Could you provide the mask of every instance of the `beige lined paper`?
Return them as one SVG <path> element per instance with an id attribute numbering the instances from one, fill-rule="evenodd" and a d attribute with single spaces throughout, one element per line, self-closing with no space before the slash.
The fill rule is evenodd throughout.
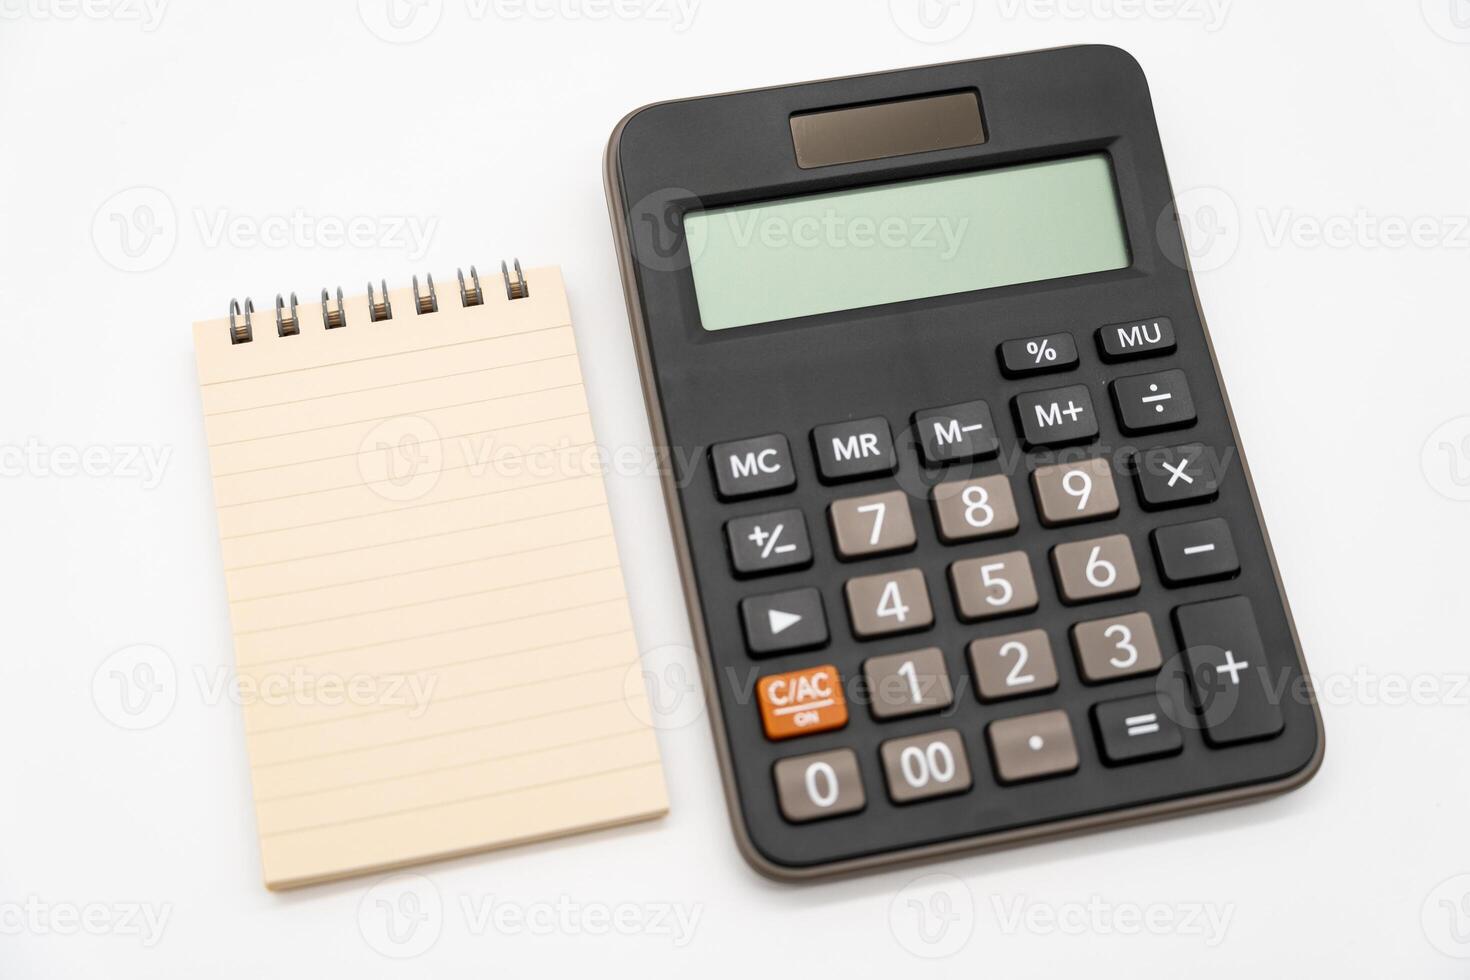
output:
<path id="1" fill-rule="evenodd" d="M 255 313 L 251 342 L 232 345 L 227 318 L 194 324 L 198 368 L 266 885 L 282 888 L 658 816 L 668 808 L 560 270 L 553 267 L 528 271 L 529 297 L 512 301 L 488 279 L 484 305 L 462 307 L 457 288 L 439 286 L 439 312 L 418 314 L 409 288 L 391 292 L 392 319 L 371 323 L 366 296 L 346 299 L 346 326 L 327 331 L 317 304 L 299 306 L 300 334 L 279 338 L 271 310 Z"/>

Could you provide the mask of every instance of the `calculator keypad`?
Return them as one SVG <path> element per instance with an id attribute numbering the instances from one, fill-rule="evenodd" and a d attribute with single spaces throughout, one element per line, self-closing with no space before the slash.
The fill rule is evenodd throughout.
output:
<path id="1" fill-rule="evenodd" d="M 1077 623 L 1071 629 L 1070 633 L 1081 676 L 1085 682 L 1096 684 L 1159 671 L 1163 663 L 1161 650 L 1151 617 L 1148 613 L 1141 612 Z"/>
<path id="2" fill-rule="evenodd" d="M 1097 437 L 1099 429 L 1089 389 L 1084 384 L 1022 394 L 1015 399 L 1015 410 L 1024 443 L 1031 449 L 1049 446 L 1060 446 L 1091 441 Z"/>
<path id="3" fill-rule="evenodd" d="M 836 668 L 830 664 L 816 667 L 763 677 L 757 686 L 763 725 L 768 738 L 778 740 L 840 728 L 846 725 L 848 716 L 841 678 Z"/>
<path id="4" fill-rule="evenodd" d="M 796 480 L 789 443 L 784 435 L 773 434 L 753 438 L 718 444 L 711 448 L 711 459 L 716 477 L 716 486 L 721 497 L 729 500 L 777 492 L 794 487 Z"/>
<path id="5" fill-rule="evenodd" d="M 1168 370 L 1142 375 L 1118 379 L 1112 383 L 1112 393 L 1122 428 L 1126 433 L 1135 434 L 1185 427 L 1194 423 L 1196 418 L 1192 396 L 1184 372 L 1177 370 Z"/>
<path id="6" fill-rule="evenodd" d="M 835 548 L 840 558 L 851 559 L 909 550 L 916 544 L 917 538 L 911 515 L 908 496 L 900 490 L 836 501 L 828 508 Z"/>
<path id="7" fill-rule="evenodd" d="M 735 572 L 742 575 L 757 575 L 809 565 L 812 560 L 812 548 L 804 517 L 800 510 L 792 509 L 735 519 L 726 523 L 727 544 Z"/>
<path id="8" fill-rule="evenodd" d="M 1212 500 L 1218 492 L 1219 478 L 1219 462 L 1209 448 L 1199 443 L 1155 448 L 1138 453 L 1132 460 L 1140 503 L 1147 509 L 1160 509 Z"/>
<path id="9" fill-rule="evenodd" d="M 933 624 L 933 616 L 924 575 L 920 569 L 908 569 L 896 572 L 849 579 L 846 585 L 846 597 L 854 633 L 859 638 L 868 638 L 923 629 Z"/>
<path id="10" fill-rule="evenodd" d="M 812 440 L 821 478 L 827 482 L 837 482 L 890 473 L 896 468 L 896 457 L 890 428 L 886 419 L 878 417 L 818 426 L 813 430 Z"/>
<path id="11" fill-rule="evenodd" d="M 953 692 L 942 651 L 936 646 L 902 653 L 872 657 L 864 662 L 863 668 L 872 714 L 879 719 L 888 719 L 940 710 L 953 703 Z"/>
<path id="12" fill-rule="evenodd" d="M 1053 690 L 1058 684 L 1057 670 L 1047 633 L 1041 629 L 972 641 L 969 645 L 969 657 L 980 699 L 994 701 Z"/>
<path id="13" fill-rule="evenodd" d="M 957 610 L 962 619 L 972 622 L 1033 610 L 1038 606 L 1038 594 L 1029 559 L 1025 552 L 1017 551 L 1003 554 L 959 561 L 952 564 L 949 573 Z"/>
<path id="14" fill-rule="evenodd" d="M 960 732 L 952 729 L 885 741 L 879 748 L 889 795 L 893 802 L 900 804 L 966 792 L 973 781 Z"/>
<path id="15" fill-rule="evenodd" d="M 1141 580 L 1129 538 L 1120 534 L 1059 545 L 1052 549 L 1052 560 L 1063 602 L 1074 604 L 1138 592 Z"/>
<path id="16" fill-rule="evenodd" d="M 1009 534 L 1019 528 L 1019 517 L 1008 479 L 1002 475 L 942 483 L 932 490 L 932 499 L 939 537 L 948 544 Z"/>
<path id="17" fill-rule="evenodd" d="M 1073 772 L 1079 767 L 1079 756 L 1070 721 L 1065 711 L 1054 710 L 991 722 L 987 731 L 997 777 L 1003 783 L 1014 783 Z"/>
<path id="18" fill-rule="evenodd" d="M 775 764 L 774 775 L 780 809 L 788 821 L 799 823 L 860 811 L 865 807 L 866 801 L 856 754 L 849 748 L 782 759 Z"/>
<path id="19" fill-rule="evenodd" d="M 1119 512 L 1119 501 L 1109 461 L 1100 457 L 1077 462 L 1038 467 L 1032 474 L 1031 480 L 1040 518 L 1047 526 L 1056 526 L 1114 516 Z"/>
<path id="20" fill-rule="evenodd" d="M 947 797 L 1066 777 L 1085 765 L 1144 766 L 1179 755 L 1191 737 L 1214 750 L 1271 738 L 1283 730 L 1282 714 L 1269 692 L 1269 665 L 1246 597 L 1174 603 L 1169 622 L 1156 621 L 1147 597 L 1238 576 L 1242 564 L 1228 521 L 1209 514 L 1155 523 L 1142 534 L 1109 533 L 1107 525 L 1129 507 L 1149 513 L 1206 504 L 1219 496 L 1223 460 L 1202 441 L 1141 440 L 1124 452 L 1093 446 L 1102 428 L 1093 396 L 1105 393 L 1116 430 L 1135 436 L 1195 426 L 1198 414 L 1185 374 L 1165 369 L 1008 395 L 1015 435 L 1029 453 L 1022 472 L 975 472 L 979 465 L 1006 463 L 1004 439 L 988 402 L 979 399 L 915 411 L 909 417 L 911 441 L 896 443 L 887 418 L 877 416 L 814 426 L 809 430 L 810 458 L 822 485 L 873 481 L 853 494 L 824 489 L 823 514 L 790 506 L 728 516 L 724 529 L 732 574 L 741 579 L 785 572 L 798 587 L 747 595 L 738 602 L 747 653 L 753 659 L 792 656 L 798 669 L 775 670 L 754 679 L 762 731 L 771 742 L 815 736 L 863 741 L 871 760 L 848 746 L 778 758 L 772 770 L 779 813 L 792 824 L 856 814 L 874 806 L 920 807 Z M 792 432 L 722 443 L 711 450 L 722 500 L 788 491 L 796 482 Z M 1008 341 L 997 350 L 1005 377 L 1019 378 L 1077 367 L 1082 360 L 1070 334 L 1045 334 Z M 1106 363 L 1165 356 L 1176 349 L 1172 323 L 1159 318 L 1103 327 L 1095 336 Z M 802 581 L 825 556 L 837 559 L 851 635 L 833 638 L 822 591 Z M 925 507 L 891 475 L 916 462 L 940 471 Z M 971 630 L 960 651 L 925 638 L 942 616 Z M 1052 708 L 1058 691 L 1078 687 L 1094 694 L 1080 711 Z M 1024 533 L 1008 550 L 995 539 L 1018 534 L 1029 520 L 1055 536 L 1041 549 Z M 843 731 L 854 725 L 898 728 L 892 736 L 870 741 Z M 1181 673 L 1176 699 L 1163 686 Z M 1101 603 L 1092 617 L 1073 607 Z M 889 638 L 920 633 L 910 645 Z M 871 644 L 871 656 L 850 655 Z"/>
<path id="21" fill-rule="evenodd" d="M 918 412 L 914 418 L 915 429 L 925 462 L 934 466 L 995 456 L 999 449 L 999 442 L 988 404 L 984 401 L 973 401 L 960 404 Z"/>

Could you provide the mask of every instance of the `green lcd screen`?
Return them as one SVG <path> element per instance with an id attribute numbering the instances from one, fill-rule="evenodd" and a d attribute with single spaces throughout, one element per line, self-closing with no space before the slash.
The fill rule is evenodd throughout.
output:
<path id="1" fill-rule="evenodd" d="M 690 212 L 683 220 L 703 329 L 711 331 L 962 292 L 1124 268 L 1131 262 L 1111 168 L 1105 154 L 1092 155 L 728 208 Z"/>

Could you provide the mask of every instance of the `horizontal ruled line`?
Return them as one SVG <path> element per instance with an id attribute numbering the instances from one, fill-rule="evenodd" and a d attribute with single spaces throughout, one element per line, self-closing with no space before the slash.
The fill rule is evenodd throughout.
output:
<path id="1" fill-rule="evenodd" d="M 251 769 L 260 769 L 318 761 L 324 759 L 400 746 L 410 743 L 457 736 L 484 730 L 511 726 L 576 712 L 625 702 L 624 698 L 620 697 L 560 707 L 548 711 L 438 732 L 396 739 L 389 741 L 280 760 L 253 765 Z"/>
<path id="2" fill-rule="evenodd" d="M 342 791 L 429 775 L 469 768 L 479 765 L 519 758 L 595 743 L 606 739 L 641 733 L 647 730 L 643 725 L 636 725 L 627 729 L 600 733 L 596 735 L 520 751 L 478 758 L 470 761 L 420 770 L 400 775 L 388 776 L 268 797 L 257 797 L 257 804 L 302 798 L 326 792 Z"/>
<path id="3" fill-rule="evenodd" d="M 549 422 L 589 416 L 586 410 L 577 412 L 472 430 L 465 432 L 453 433 L 419 441 L 419 445 L 441 444 L 452 440 L 528 427 Z M 228 478 L 276 469 L 281 469 L 362 456 L 360 448 L 350 452 L 334 454 L 326 457 L 317 457 L 222 473 L 211 473 L 214 478 Z M 536 452 L 553 451 L 555 447 L 547 447 Z M 517 458 L 530 454 L 523 452 L 512 458 Z M 442 471 L 458 467 L 442 467 Z M 378 481 L 361 481 L 357 483 Z"/>
<path id="4" fill-rule="evenodd" d="M 568 353 L 511 362 L 498 362 L 492 366 L 371 386 L 333 393 L 300 398 L 204 413 L 205 418 L 211 418 L 336 398 L 416 384 L 422 384 L 483 373 L 557 360 L 576 359 L 577 353 Z"/>
<path id="5" fill-rule="evenodd" d="M 433 704 L 446 704 L 497 693 L 614 671 L 628 671 L 630 664 L 614 664 L 511 684 L 500 687 L 482 689 L 444 697 L 431 697 Z M 266 736 L 313 727 L 344 722 L 409 710 L 420 706 L 414 705 L 383 705 L 369 710 L 356 710 L 352 714 L 329 718 L 307 720 L 277 727 L 251 730 L 246 732 L 246 737 Z"/>
<path id="6" fill-rule="evenodd" d="M 656 758 L 647 761 L 574 775 L 538 783 L 504 789 L 490 793 L 479 794 L 373 814 L 369 814 L 321 823 L 262 833 L 262 839 L 301 833 L 375 820 L 385 819 L 410 813 L 431 810 L 505 796 L 563 784 L 586 781 L 601 776 L 634 771 L 660 766 L 660 761 Z"/>
<path id="7" fill-rule="evenodd" d="M 341 588 L 394 578 L 402 577 L 503 558 L 508 558 L 541 552 L 551 549 L 612 539 L 614 534 L 606 533 L 588 537 L 552 543 L 542 543 L 518 550 L 478 556 L 421 568 L 407 569 L 370 577 L 316 586 L 298 588 L 278 593 L 229 599 L 230 603 L 252 602 L 298 595 L 335 588 Z"/>
<path id="8" fill-rule="evenodd" d="M 296 525 L 289 525 L 232 535 L 221 535 L 221 541 L 230 541 L 265 534 L 274 534 L 337 523 L 350 520 L 361 520 L 397 514 L 407 511 L 451 504 L 504 493 L 523 492 L 555 484 L 602 476 L 598 473 L 588 473 L 554 479 L 539 483 L 503 488 L 441 500 L 428 501 L 362 514 L 349 515 Z"/>
<path id="9" fill-rule="evenodd" d="M 543 327 L 530 330 L 496 335 L 492 337 L 478 337 L 474 339 L 392 352 L 297 368 L 291 368 L 263 374 L 224 379 L 201 383 L 201 388 L 210 388 L 215 386 L 276 377 L 377 360 L 402 357 L 411 354 L 491 342 L 511 337 L 526 336 L 556 330 L 571 330 L 571 323 L 549 327 Z"/>
<path id="10" fill-rule="evenodd" d="M 583 387 L 581 381 L 558 385 L 444 405 L 416 407 L 408 412 L 397 412 L 300 429 L 267 434 L 209 444 L 210 449 L 272 439 L 288 437 L 373 422 L 379 422 L 410 415 L 421 415 L 428 412 L 448 410 L 550 392 Z M 457 438 L 462 436 L 442 436 L 436 440 L 422 440 L 426 442 L 442 441 L 448 438 Z M 511 428 L 524 424 L 535 424 L 530 422 L 508 425 L 501 428 Z M 353 453 L 344 455 L 357 455 Z M 260 467 L 264 469 L 273 467 Z"/>
<path id="11" fill-rule="evenodd" d="M 383 480 L 368 481 L 364 479 L 347 484 L 302 491 L 275 497 L 262 498 L 218 505 L 219 510 L 256 504 L 267 503 L 342 490 L 371 487 L 375 483 L 387 482 Z M 556 453 L 585 448 L 595 445 L 595 441 L 591 441 L 513 455 L 508 454 L 498 457 L 498 462 L 525 458 L 546 453 Z M 439 474 L 475 468 L 479 464 L 476 460 L 453 466 L 443 466 L 438 469 Z M 243 472 L 242 473 L 216 474 L 216 478 L 245 475 Z M 575 416 L 565 416 L 564 418 L 586 416 L 585 412 Z M 280 464 L 284 466 L 305 464 Z M 554 421 L 554 418 L 539 421 Z M 315 460 L 310 462 L 320 462 L 324 460 Z"/>
<path id="12" fill-rule="evenodd" d="M 556 581 L 618 569 L 621 565 L 615 563 L 544 578 L 518 581 L 510 584 L 412 602 L 396 606 L 379 606 L 369 610 L 295 623 L 283 624 L 251 630 L 236 630 L 236 638 L 289 629 L 293 629 L 390 612 L 396 612 L 436 603 L 476 597 L 482 595 Z"/>
<path id="13" fill-rule="evenodd" d="M 406 643 L 514 622 L 571 612 L 614 603 L 624 603 L 626 595 L 621 594 L 607 599 L 556 608 L 525 615 L 485 621 L 461 627 L 347 647 L 341 647 L 307 653 L 296 653 L 289 656 L 240 665 L 236 668 L 242 673 L 260 667 L 311 659 L 323 656 L 362 650 L 399 643 Z"/>
<path id="14" fill-rule="evenodd" d="M 465 534 L 493 527 L 516 525 L 604 507 L 605 503 L 599 502 L 562 510 L 528 515 L 503 521 L 483 523 L 455 529 L 337 550 L 236 566 L 225 566 L 226 573 L 246 570 L 340 555 L 349 553 L 424 541 L 439 537 Z"/>

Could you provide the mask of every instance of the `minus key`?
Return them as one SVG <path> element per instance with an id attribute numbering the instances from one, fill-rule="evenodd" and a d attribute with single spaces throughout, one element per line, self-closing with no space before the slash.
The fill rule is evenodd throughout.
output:
<path id="1" fill-rule="evenodd" d="M 1239 559 L 1228 524 L 1221 517 L 1163 527 L 1151 532 L 1152 544 L 1163 578 L 1168 585 L 1174 586 L 1229 577 L 1239 573 Z"/>

